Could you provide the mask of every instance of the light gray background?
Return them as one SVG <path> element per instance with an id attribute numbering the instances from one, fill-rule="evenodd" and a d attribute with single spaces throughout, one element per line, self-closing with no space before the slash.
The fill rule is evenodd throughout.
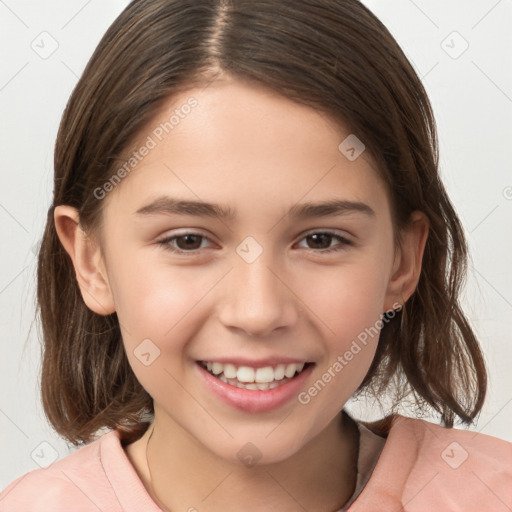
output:
<path id="1" fill-rule="evenodd" d="M 468 236 L 472 257 L 465 297 L 466 310 L 480 338 L 490 369 L 489 395 L 483 412 L 472 429 L 512 441 L 512 391 L 511 380 L 512 346 L 512 171 L 512 68 L 510 60 L 512 53 L 512 4 L 509 0 L 447 1 L 435 0 L 365 0 L 366 4 L 376 13 L 397 39 L 422 78 L 433 104 L 439 128 L 442 176 L 460 215 Z M 102 35 L 121 10 L 129 3 L 124 0 L 54 0 L 50 1 L 0 0 L 0 41 L 2 52 L 0 67 L 0 135 L 1 139 L 0 230 L 1 241 L 0 264 L 1 399 L 0 406 L 0 489 L 22 474 L 70 453 L 73 449 L 54 433 L 44 417 L 39 396 L 40 349 L 35 326 L 29 331 L 34 318 L 36 252 L 51 198 L 53 167 L 53 148 L 60 118 L 70 93 Z M 373 416 L 356 403 L 352 409 L 369 417 Z"/>

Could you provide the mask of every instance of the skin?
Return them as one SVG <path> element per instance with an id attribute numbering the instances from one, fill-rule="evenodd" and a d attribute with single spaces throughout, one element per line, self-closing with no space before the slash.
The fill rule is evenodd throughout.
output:
<path id="1" fill-rule="evenodd" d="M 333 511 L 343 506 L 355 488 L 358 435 L 353 423 L 343 420 L 340 410 L 365 377 L 376 350 L 377 336 L 370 340 L 325 387 L 305 405 L 294 399 L 273 411 L 261 413 L 243 412 L 222 402 L 198 380 L 195 361 L 234 356 L 253 359 L 274 356 L 291 356 L 316 363 L 304 389 L 308 390 L 364 330 L 376 324 L 382 313 L 406 302 L 417 286 L 429 223 L 421 212 L 414 212 L 400 247 L 395 247 L 388 194 L 367 151 L 351 162 L 337 147 L 351 132 L 312 108 L 299 105 L 271 91 L 222 76 L 205 89 L 191 89 L 169 100 L 142 132 L 135 147 L 139 147 L 155 127 L 192 96 L 199 102 L 105 199 L 101 239 L 82 231 L 76 210 L 65 205 L 55 208 L 55 221 L 60 240 L 73 261 L 83 298 L 89 308 L 101 315 L 117 312 L 128 359 L 139 381 L 154 399 L 155 420 L 144 436 L 125 449 L 130 460 L 153 499 L 170 510 L 225 510 Z M 173 214 L 137 215 L 136 211 L 163 194 L 227 205 L 237 212 L 236 220 Z M 293 204 L 339 199 L 366 203 L 376 214 L 372 216 L 357 212 L 298 220 L 285 215 Z M 174 254 L 157 242 L 187 230 L 204 235 L 187 255 Z M 251 264 L 242 259 L 235 250 L 248 235 L 254 238 L 264 251 Z M 133 352 L 145 338 L 160 349 L 160 356 L 146 367 Z M 256 446 L 262 458 L 256 466 L 245 466 L 236 453 L 249 442 Z M 335 236 L 313 240 L 304 234 L 310 230 L 344 236 L 351 244 L 342 243 Z M 186 240 L 176 239 L 167 245 L 187 250 Z M 154 427 L 148 453 L 152 482 L 146 462 L 147 440 Z M 329 247 L 340 250 L 322 254 Z"/>

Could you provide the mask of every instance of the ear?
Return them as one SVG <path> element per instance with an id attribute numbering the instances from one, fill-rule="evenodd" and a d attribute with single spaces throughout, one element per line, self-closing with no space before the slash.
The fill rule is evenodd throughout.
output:
<path id="1" fill-rule="evenodd" d="M 56 206 L 54 212 L 54 219 L 57 233 L 61 243 L 71 259 L 74 267 L 78 284 L 85 303 L 90 310 L 101 315 L 107 315 L 116 311 L 108 279 L 105 265 L 99 244 L 85 233 L 80 225 L 78 211 L 70 206 Z"/>
<path id="2" fill-rule="evenodd" d="M 422 262 L 425 247 L 428 236 L 429 227 L 429 223 L 428 219 L 424 213 L 419 211 L 414 211 L 411 215 L 409 223 L 402 232 L 402 241 L 401 246 L 397 248 L 391 278 L 388 284 L 388 288 L 385 303 L 385 311 L 393 309 L 397 309 L 397 302 L 403 306 L 416 289 L 421 274 Z"/>

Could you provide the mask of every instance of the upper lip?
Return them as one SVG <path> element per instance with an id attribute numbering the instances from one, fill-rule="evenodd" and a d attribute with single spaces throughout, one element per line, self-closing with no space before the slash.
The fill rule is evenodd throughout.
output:
<path id="1" fill-rule="evenodd" d="M 220 358 L 216 357 L 211 359 L 206 358 L 198 361 L 203 362 L 215 362 L 223 364 L 231 364 L 237 367 L 244 366 L 255 368 L 260 368 L 270 366 L 276 366 L 280 364 L 305 364 L 312 361 L 287 357 L 271 357 L 262 359 L 234 358 L 235 357 Z"/>

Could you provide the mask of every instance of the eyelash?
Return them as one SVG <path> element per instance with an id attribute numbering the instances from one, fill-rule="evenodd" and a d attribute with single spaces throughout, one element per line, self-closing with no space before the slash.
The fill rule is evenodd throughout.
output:
<path id="1" fill-rule="evenodd" d="M 347 249 L 344 247 L 352 245 L 352 242 L 342 236 L 330 231 L 316 231 L 307 233 L 301 238 L 300 242 L 310 236 L 319 234 L 328 235 L 338 240 L 341 244 L 332 248 L 315 250 L 317 249 L 307 249 L 307 250 L 322 254 L 337 252 Z M 209 239 L 200 233 L 192 232 L 186 232 L 179 235 L 173 235 L 157 242 L 161 246 L 166 250 L 176 254 L 189 255 L 195 255 L 200 250 L 198 249 L 187 251 L 176 248 L 170 245 L 170 242 L 183 237 L 190 235 L 201 237 L 203 239 Z"/>

